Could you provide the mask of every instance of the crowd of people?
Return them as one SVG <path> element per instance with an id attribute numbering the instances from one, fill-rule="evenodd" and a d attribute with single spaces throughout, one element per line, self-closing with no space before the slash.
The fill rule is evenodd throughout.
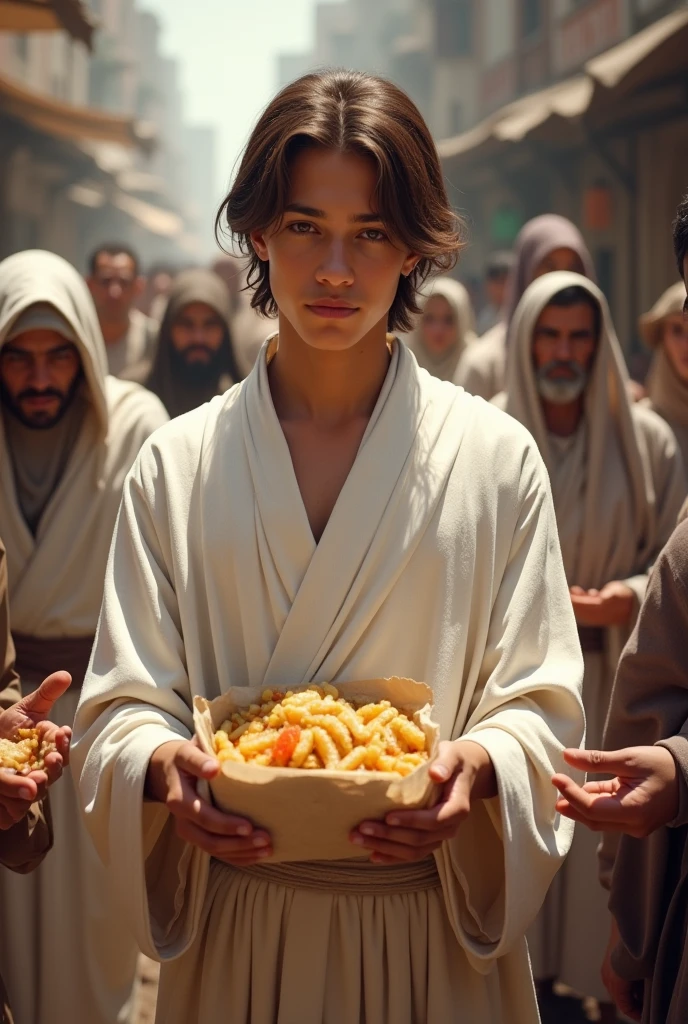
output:
<path id="1" fill-rule="evenodd" d="M 477 318 L 456 266 L 464 242 L 428 128 L 408 97 L 384 79 L 352 72 L 322 72 L 301 78 L 278 94 L 256 125 L 220 214 L 238 249 L 207 268 L 152 268 L 144 279 L 136 253 L 116 241 L 98 246 L 83 277 L 59 255 L 40 251 L 16 252 L 0 265 L 0 739 L 35 725 L 56 745 L 40 773 L 0 773 L 0 966 L 6 989 L 3 1021 L 23 1024 L 125 1024 L 130 1018 L 138 955 L 161 961 L 159 1023 L 408 1024 L 533 1022 L 556 984 L 597 1001 L 603 1023 L 625 1015 L 648 1024 L 688 1021 L 688 521 L 688 197 L 673 225 L 678 278 L 640 320 L 639 331 L 653 356 L 647 381 L 631 381 L 590 251 L 574 223 L 550 213 L 524 225 L 511 252 L 494 252 L 485 271 L 485 302 Z M 220 769 L 194 742 L 193 701 L 239 685 L 269 686 L 384 677 L 412 678 L 430 684 L 443 742 L 430 771 L 439 793 L 435 806 L 362 823 L 351 833 L 352 861 L 274 865 L 270 834 L 211 805 L 203 785 Z"/>

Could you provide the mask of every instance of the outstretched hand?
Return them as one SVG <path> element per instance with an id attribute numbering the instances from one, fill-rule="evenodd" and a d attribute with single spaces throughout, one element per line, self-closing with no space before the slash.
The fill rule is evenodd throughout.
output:
<path id="1" fill-rule="evenodd" d="M 564 774 L 554 775 L 552 782 L 561 794 L 556 806 L 559 812 L 595 831 L 621 832 L 637 838 L 644 838 L 677 816 L 679 800 L 678 768 L 670 751 L 660 746 L 639 746 L 611 752 L 569 749 L 563 752 L 569 766 L 588 773 L 613 775 L 611 779 L 600 781 L 588 781 L 581 787 Z"/>
<path id="2" fill-rule="evenodd" d="M 46 719 L 56 702 L 71 685 L 71 676 L 66 672 L 55 672 L 45 679 L 37 689 L 0 714 L 0 738 L 15 739 L 18 729 L 37 728 L 44 740 L 55 744 L 56 750 L 45 757 L 45 770 L 22 775 L 0 770 L 0 829 L 9 829 L 25 816 L 34 802 L 44 797 L 48 787 L 60 778 L 63 768 L 68 763 L 71 731 L 68 727 L 59 727 Z"/>
<path id="3" fill-rule="evenodd" d="M 635 601 L 634 591 L 628 586 L 620 581 L 611 581 L 600 590 L 594 589 L 586 590 L 578 586 L 571 586 L 570 594 L 575 617 L 578 624 L 582 626 L 601 628 L 627 624 L 633 612 Z"/>

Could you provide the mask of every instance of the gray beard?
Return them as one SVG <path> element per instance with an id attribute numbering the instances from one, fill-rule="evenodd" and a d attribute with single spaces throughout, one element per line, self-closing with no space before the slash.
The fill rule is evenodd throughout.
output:
<path id="1" fill-rule="evenodd" d="M 558 405 L 566 405 L 575 402 L 583 393 L 588 383 L 589 373 L 578 364 L 573 362 L 554 360 L 536 369 L 536 380 L 538 393 L 545 401 Z M 565 368 L 573 375 L 569 377 L 551 377 L 552 370 Z"/>

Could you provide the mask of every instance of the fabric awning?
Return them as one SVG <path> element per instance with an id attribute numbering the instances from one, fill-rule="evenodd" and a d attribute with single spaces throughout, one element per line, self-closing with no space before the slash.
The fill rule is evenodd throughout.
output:
<path id="1" fill-rule="evenodd" d="M 118 192 L 112 199 L 113 204 L 146 230 L 154 234 L 174 239 L 184 231 L 184 225 L 182 218 L 176 213 L 157 206 L 123 192 Z"/>
<path id="2" fill-rule="evenodd" d="M 612 49 L 588 62 L 579 75 L 539 91 L 522 97 L 493 114 L 475 127 L 453 138 L 441 141 L 437 147 L 443 160 L 478 160 L 502 151 L 509 143 L 518 143 L 526 139 L 559 138 L 563 144 L 575 142 L 577 136 L 575 127 L 582 122 L 592 127 L 609 119 L 622 99 L 638 91 L 651 82 L 671 79 L 672 75 L 685 74 L 688 63 L 688 11 L 684 9 L 672 13 Z"/>
<path id="3" fill-rule="evenodd" d="M 0 31 L 24 33 L 39 31 L 65 30 L 74 38 L 83 42 L 92 50 L 93 36 L 96 23 L 86 5 L 80 0 L 0 0 Z"/>
<path id="4" fill-rule="evenodd" d="M 486 149 L 490 143 L 518 142 L 553 119 L 571 120 L 584 114 L 590 105 L 594 90 L 594 83 L 585 75 L 580 75 L 535 93 L 530 94 L 506 106 L 472 129 L 454 138 L 439 142 L 438 148 L 441 158 L 450 158 L 469 153 L 477 155 L 478 150 Z"/>
<path id="5" fill-rule="evenodd" d="M 89 139 L 115 143 L 124 147 L 150 148 L 154 141 L 152 134 L 146 127 L 131 119 L 116 116 L 93 108 L 77 107 L 35 92 L 0 74 L 0 113 L 17 119 L 49 135 L 77 142 Z"/>

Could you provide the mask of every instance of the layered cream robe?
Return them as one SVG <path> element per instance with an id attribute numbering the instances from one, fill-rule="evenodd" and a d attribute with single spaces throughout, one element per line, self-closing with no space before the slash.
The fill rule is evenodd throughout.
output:
<path id="1" fill-rule="evenodd" d="M 562 765 L 561 745 L 581 743 L 583 728 L 580 694 L 581 663 L 545 470 L 529 435 L 500 412 L 421 371 L 404 345 L 394 344 L 389 370 L 360 449 L 321 540 L 314 541 L 269 388 L 266 346 L 247 381 L 160 431 L 144 448 L 127 482 L 109 564 L 101 621 L 76 721 L 75 764 L 89 828 L 144 953 L 162 961 L 158 1024 L 213 1024 L 220 1019 L 257 1024 L 339 1024 L 456 1021 L 462 1024 L 535 1023 L 538 1017 L 523 936 L 571 842 L 571 826 L 555 815 L 551 774 Z M 149 756 L 164 741 L 192 735 L 192 695 L 216 696 L 229 686 L 370 678 L 403 674 L 430 683 L 444 738 L 469 736 L 490 752 L 498 778 L 500 798 L 476 804 L 455 840 L 418 867 L 377 868 L 363 861 L 234 869 L 177 840 L 165 808 L 142 800 Z"/>
<path id="2" fill-rule="evenodd" d="M 570 249 L 578 255 L 585 275 L 592 280 L 596 280 L 593 260 L 580 232 L 572 222 L 557 214 L 545 214 L 532 219 L 521 230 L 515 242 L 516 262 L 508 277 L 503 319 L 479 339 L 479 343 L 466 349 L 458 365 L 454 381 L 470 393 L 489 400 L 504 390 L 507 370 L 507 356 L 513 339 L 512 320 L 516 309 L 526 289 L 533 279 L 539 264 L 558 248 Z"/>
<path id="3" fill-rule="evenodd" d="M 436 354 L 428 350 L 424 342 L 422 324 L 422 312 L 416 327 L 405 341 L 414 354 L 419 366 L 441 380 L 453 380 L 459 360 L 467 345 L 476 340 L 475 327 L 475 319 L 468 291 L 463 284 L 447 276 L 439 276 L 426 283 L 418 297 L 418 305 L 423 312 L 429 299 L 436 296 L 443 298 L 451 309 L 455 324 L 455 335 L 452 343 L 444 352 Z"/>
<path id="4" fill-rule="evenodd" d="M 688 472 L 688 382 L 683 381 L 676 372 L 665 349 L 662 336 L 665 317 L 672 315 L 682 315 L 686 296 L 686 287 L 681 280 L 666 290 L 652 309 L 640 319 L 640 329 L 645 341 L 655 352 L 647 383 L 648 405 L 668 422 L 675 434 Z"/>
<path id="5" fill-rule="evenodd" d="M 0 346 L 17 317 L 35 303 L 49 303 L 65 319 L 76 337 L 84 369 L 84 381 L 78 400 L 85 404 L 82 426 L 60 479 L 49 498 L 33 535 L 25 519 L 16 494 L 14 463 L 25 458 L 22 449 L 10 453 L 0 417 L 0 532 L 7 550 L 12 631 L 17 643 L 17 664 L 25 690 L 32 689 L 46 669 L 73 668 L 65 659 L 72 647 L 87 647 L 96 629 L 108 550 L 125 477 L 145 438 L 167 419 L 159 400 L 139 386 L 107 376 L 105 349 L 92 300 L 84 282 L 70 264 L 53 254 L 30 250 L 0 262 Z M 109 1024 L 126 1019 L 126 1005 L 134 978 L 136 944 L 108 887 L 108 879 L 82 823 L 69 772 L 50 793 L 56 846 L 38 871 L 24 878 L 0 871 L 0 962 L 18 1024 Z M 61 724 L 72 724 L 82 679 L 76 677 L 72 688 L 57 704 L 54 717 Z M 51 431 L 43 431 L 46 445 Z"/>
<path id="6" fill-rule="evenodd" d="M 627 374 L 606 301 L 596 285 L 580 275 L 559 272 L 546 275 L 528 287 L 513 317 L 514 345 L 502 407 L 531 431 L 549 470 L 567 583 L 595 589 L 615 580 L 626 581 L 637 597 L 634 620 L 645 592 L 648 569 L 671 534 L 685 494 L 685 478 L 675 439 L 665 422 L 649 410 L 630 403 L 626 390 Z M 582 827 L 576 833 L 570 855 L 553 886 L 536 926 L 529 936 L 536 978 L 557 977 L 584 995 L 609 1000 L 599 975 L 609 930 L 606 895 L 597 882 L 596 848 L 599 837 Z M 590 292 L 602 309 L 602 331 L 585 397 L 585 413 L 578 431 L 570 438 L 558 438 L 547 432 L 533 367 L 532 342 L 536 319 L 555 294 L 574 284 Z M 633 620 L 625 628 L 615 627 L 599 632 L 582 631 L 585 667 L 583 696 L 587 723 L 587 745 L 599 749 L 618 659 L 633 626 Z"/>

